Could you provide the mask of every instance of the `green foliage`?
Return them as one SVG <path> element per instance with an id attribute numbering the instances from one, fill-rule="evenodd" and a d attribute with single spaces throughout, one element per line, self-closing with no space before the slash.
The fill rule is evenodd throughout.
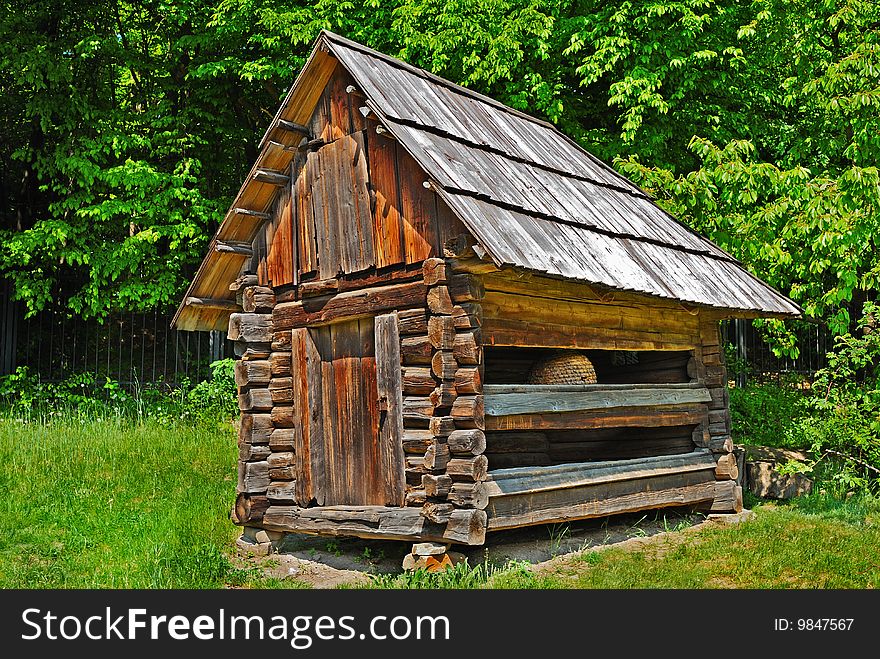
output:
<path id="1" fill-rule="evenodd" d="M 829 353 L 827 367 L 816 373 L 809 405 L 811 415 L 796 424 L 795 431 L 801 434 L 819 460 L 828 460 L 834 467 L 830 475 L 831 481 L 845 491 L 865 488 L 876 489 L 880 480 L 880 384 L 880 306 L 867 302 L 864 307 L 865 315 L 858 321 L 856 333 L 836 337 L 834 350 Z"/>
<path id="2" fill-rule="evenodd" d="M 0 377 L 0 399 L 10 417 L 30 421 L 68 419 L 91 420 L 105 418 L 129 419 L 141 422 L 151 420 L 170 426 L 182 421 L 192 423 L 211 421 L 227 421 L 237 414 L 237 400 L 233 372 L 234 359 L 225 359 L 211 363 L 212 378 L 192 386 L 187 380 L 176 390 L 163 389 L 158 385 L 137 388 L 130 393 L 116 381 L 106 377 L 101 383 L 90 373 L 71 376 L 59 383 L 42 382 L 25 367 L 19 367 L 12 375 Z"/>
<path id="3" fill-rule="evenodd" d="M 386 574 L 371 575 L 371 588 L 384 589 L 472 589 L 490 587 L 498 587 L 493 580 L 497 578 L 505 579 L 515 579 L 518 585 L 529 580 L 528 563 L 511 561 L 502 566 L 495 566 L 487 562 L 480 563 L 471 567 L 464 561 L 449 568 L 431 572 L 421 569 L 396 575 Z"/>
<path id="4" fill-rule="evenodd" d="M 801 434 L 791 432 L 794 424 L 809 415 L 805 393 L 791 386 L 772 382 L 771 383 L 751 384 L 744 388 L 730 388 L 731 429 L 733 440 L 738 443 L 799 449 L 808 448 Z"/>

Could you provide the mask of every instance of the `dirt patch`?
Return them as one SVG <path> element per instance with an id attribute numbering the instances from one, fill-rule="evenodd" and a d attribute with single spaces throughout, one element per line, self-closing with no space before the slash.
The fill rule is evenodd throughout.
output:
<path id="1" fill-rule="evenodd" d="M 704 516 L 684 510 L 668 509 L 663 511 L 532 527 L 490 534 L 486 546 L 468 548 L 459 546 L 453 548 L 466 555 L 470 566 L 485 562 L 501 567 L 511 561 L 530 563 L 534 571 L 564 572 L 569 569 L 574 555 L 611 547 L 634 551 L 650 550 L 664 552 L 683 542 L 694 540 L 693 535 L 707 524 L 719 523 L 712 517 L 733 521 L 739 516 L 712 516 L 707 520 Z M 276 553 L 262 557 L 240 557 L 241 567 L 258 567 L 266 577 L 282 580 L 287 579 L 315 588 L 355 587 L 368 584 L 372 575 L 401 573 L 403 557 L 410 551 L 411 543 L 392 541 L 329 538 L 292 534 L 288 534 Z"/>

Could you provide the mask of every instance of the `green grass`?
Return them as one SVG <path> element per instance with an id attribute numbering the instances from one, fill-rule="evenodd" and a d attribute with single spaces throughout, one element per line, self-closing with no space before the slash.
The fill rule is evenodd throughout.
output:
<path id="1" fill-rule="evenodd" d="M 234 496 L 236 447 L 232 424 L 166 427 L 151 424 L 137 425 L 120 419 L 80 422 L 70 420 L 41 425 L 0 418 L 0 588 L 209 588 L 246 583 L 250 575 L 233 567 L 227 557 L 237 531 L 227 517 Z"/>
<path id="2" fill-rule="evenodd" d="M 41 424 L 0 419 L 0 588 L 136 588 L 303 587 L 293 579 L 266 579 L 257 568 L 238 569 L 231 558 L 237 530 L 227 517 L 234 496 L 236 447 L 231 424 L 174 425 L 138 424 L 126 420 L 76 421 L 71 419 Z M 570 556 L 537 573 L 522 564 L 460 566 L 441 574 L 378 575 L 371 586 L 384 588 L 880 588 L 880 500 L 863 496 L 842 499 L 819 494 L 776 505 L 747 501 L 758 512 L 756 520 L 684 535 L 685 542 L 653 542 L 635 551 L 612 549 Z"/>

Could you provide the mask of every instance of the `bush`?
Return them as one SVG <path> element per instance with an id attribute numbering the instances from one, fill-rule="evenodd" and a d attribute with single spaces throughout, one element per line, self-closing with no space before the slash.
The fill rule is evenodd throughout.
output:
<path id="1" fill-rule="evenodd" d="M 809 442 L 797 429 L 797 422 L 809 414 L 807 399 L 803 391 L 782 383 L 764 383 L 750 385 L 744 388 L 734 388 L 730 390 L 731 431 L 735 442 L 748 444 L 800 449 L 809 447 Z"/>
<path id="2" fill-rule="evenodd" d="M 54 419 L 69 418 L 91 419 L 113 417 L 129 418 L 141 422 L 147 419 L 152 419 L 164 424 L 229 419 L 237 413 L 236 390 L 233 374 L 234 359 L 224 359 L 211 363 L 212 378 L 194 385 L 185 380 L 178 389 L 164 391 L 160 386 L 134 387 L 133 391 L 128 391 L 117 381 L 106 377 L 102 383 L 92 374 L 82 374 L 69 377 L 59 383 L 43 383 L 25 367 L 20 367 L 11 375 L 0 377 L 0 401 L 4 404 L 6 413 L 24 420 L 50 421 Z"/>
<path id="3" fill-rule="evenodd" d="M 835 349 L 828 354 L 828 366 L 817 372 L 812 389 L 812 394 L 807 402 L 809 415 L 795 423 L 795 429 L 809 445 L 816 456 L 817 463 L 825 462 L 825 472 L 830 474 L 831 483 L 843 490 L 877 490 L 880 478 L 880 310 L 874 303 L 866 303 L 854 334 L 849 333 L 835 338 Z"/>

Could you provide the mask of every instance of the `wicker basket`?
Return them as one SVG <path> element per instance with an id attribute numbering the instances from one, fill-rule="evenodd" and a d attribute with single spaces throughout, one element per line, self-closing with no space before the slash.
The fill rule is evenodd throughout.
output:
<path id="1" fill-rule="evenodd" d="M 575 384 L 595 384 L 597 380 L 596 373 L 592 363 L 585 354 L 575 351 L 558 351 L 536 362 L 528 374 L 528 384 L 558 385 Z"/>

